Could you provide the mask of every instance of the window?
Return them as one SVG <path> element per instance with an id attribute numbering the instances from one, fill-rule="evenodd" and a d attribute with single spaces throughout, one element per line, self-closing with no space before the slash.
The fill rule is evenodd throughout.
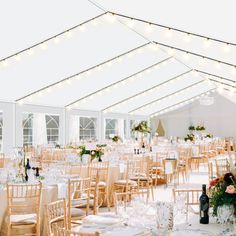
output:
<path id="1" fill-rule="evenodd" d="M 32 146 L 33 142 L 33 114 L 28 113 L 24 113 L 26 114 L 23 114 L 23 145 L 27 145 Z"/>
<path id="2" fill-rule="evenodd" d="M 118 133 L 118 120 L 116 119 L 105 119 L 105 139 L 109 139 L 110 137 L 110 135 L 117 135 Z"/>
<path id="3" fill-rule="evenodd" d="M 96 140 L 97 137 L 96 132 L 96 118 L 84 117 L 80 117 L 80 140 Z"/>
<path id="4" fill-rule="evenodd" d="M 48 144 L 57 144 L 59 141 L 59 116 L 55 115 L 45 115 L 46 121 L 47 136 L 47 140 Z"/>
<path id="5" fill-rule="evenodd" d="M 4 151 L 2 149 L 2 148 L 3 142 L 2 144 L 3 140 L 3 114 L 4 113 L 0 112 L 0 152 Z"/>

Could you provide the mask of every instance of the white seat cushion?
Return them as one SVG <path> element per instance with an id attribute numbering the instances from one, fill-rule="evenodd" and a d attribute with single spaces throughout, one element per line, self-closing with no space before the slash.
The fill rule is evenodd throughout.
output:
<path id="1" fill-rule="evenodd" d="M 114 183 L 116 184 L 120 184 L 125 185 L 127 181 L 125 180 L 118 180 Z M 136 182 L 132 180 L 128 180 L 128 184 L 130 185 L 134 185 L 134 186 L 138 184 Z"/>
<path id="2" fill-rule="evenodd" d="M 98 184 L 99 187 L 106 187 L 106 183 L 104 181 L 100 181 Z M 95 187 L 96 183 L 97 182 L 91 182 L 91 187 Z"/>
<path id="3" fill-rule="evenodd" d="M 72 219 L 74 217 L 82 217 L 86 215 L 86 212 L 83 210 L 79 208 L 71 208 L 71 215 Z"/>
<path id="4" fill-rule="evenodd" d="M 36 214 L 26 214 L 24 215 L 11 215 L 10 217 L 10 221 L 13 223 L 20 223 L 31 224 L 36 223 Z"/>

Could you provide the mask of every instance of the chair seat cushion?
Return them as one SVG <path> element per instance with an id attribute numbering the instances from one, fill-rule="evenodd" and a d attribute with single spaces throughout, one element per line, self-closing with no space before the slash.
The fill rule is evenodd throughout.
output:
<path id="1" fill-rule="evenodd" d="M 127 182 L 127 180 L 123 179 L 125 180 L 118 180 L 114 183 L 120 185 L 125 185 Z M 130 180 L 128 180 L 128 185 L 135 185 L 133 186 L 137 185 L 136 181 Z"/>
<path id="2" fill-rule="evenodd" d="M 87 204 L 87 199 L 73 199 L 71 202 L 72 207 L 78 207 L 82 208 L 86 206 Z M 93 199 L 89 199 L 89 206 L 93 206 L 94 202 L 94 201 Z"/>
<path id="3" fill-rule="evenodd" d="M 12 223 L 27 224 L 35 224 L 36 222 L 36 214 L 25 214 L 23 215 L 12 215 L 10 216 L 10 220 Z"/>
<path id="4" fill-rule="evenodd" d="M 78 217 L 82 217 L 86 215 L 86 212 L 83 210 L 79 208 L 71 208 L 70 212 L 71 210 L 71 217 L 74 218 Z"/>
<path id="5" fill-rule="evenodd" d="M 100 181 L 99 183 L 98 181 L 98 186 L 101 187 L 106 187 L 106 182 L 102 181 Z M 95 187 L 96 183 L 97 182 L 91 182 L 91 187 Z"/>

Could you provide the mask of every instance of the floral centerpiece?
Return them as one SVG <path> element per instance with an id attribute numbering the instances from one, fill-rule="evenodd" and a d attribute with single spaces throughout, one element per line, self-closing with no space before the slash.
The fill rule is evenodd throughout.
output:
<path id="1" fill-rule="evenodd" d="M 196 131 L 205 131 L 205 127 L 203 125 L 199 125 L 196 127 Z"/>
<path id="2" fill-rule="evenodd" d="M 188 130 L 190 131 L 194 131 L 195 130 L 195 126 L 191 125 L 192 126 L 189 126 Z"/>
<path id="3" fill-rule="evenodd" d="M 122 140 L 120 136 L 116 135 L 113 137 L 112 136 L 112 141 L 117 143 L 119 141 L 123 142 L 122 141 Z"/>
<path id="4" fill-rule="evenodd" d="M 146 133 L 151 133 L 151 129 L 148 125 L 147 121 L 142 121 L 138 124 L 133 126 L 132 130 L 133 132 L 137 132 L 145 134 Z"/>
<path id="5" fill-rule="evenodd" d="M 210 196 L 211 204 L 213 207 L 213 215 L 217 216 L 217 209 L 219 206 L 226 205 L 233 205 L 236 213 L 236 187 L 235 176 L 231 173 L 227 173 L 220 178 L 216 178 L 211 181 L 209 189 L 210 189 Z"/>
<path id="6" fill-rule="evenodd" d="M 98 158 L 99 161 L 103 161 L 101 159 L 102 155 L 104 155 L 106 144 L 97 144 L 95 150 L 86 150 L 86 149 L 85 145 L 80 145 L 77 149 L 76 148 L 77 152 L 82 159 L 82 157 L 84 154 L 88 154 L 91 155 L 91 160 L 95 160 L 93 159 Z"/>
<path id="7" fill-rule="evenodd" d="M 188 140 L 192 142 L 193 142 L 195 138 L 194 134 L 187 134 L 187 135 L 184 139 L 185 141 L 189 141 Z"/>

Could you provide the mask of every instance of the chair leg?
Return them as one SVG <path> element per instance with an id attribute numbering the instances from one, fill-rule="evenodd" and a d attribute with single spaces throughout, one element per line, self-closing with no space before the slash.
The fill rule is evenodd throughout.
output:
<path id="1" fill-rule="evenodd" d="M 10 236 L 11 234 L 11 224 L 8 224 L 7 229 L 7 236 Z"/>

